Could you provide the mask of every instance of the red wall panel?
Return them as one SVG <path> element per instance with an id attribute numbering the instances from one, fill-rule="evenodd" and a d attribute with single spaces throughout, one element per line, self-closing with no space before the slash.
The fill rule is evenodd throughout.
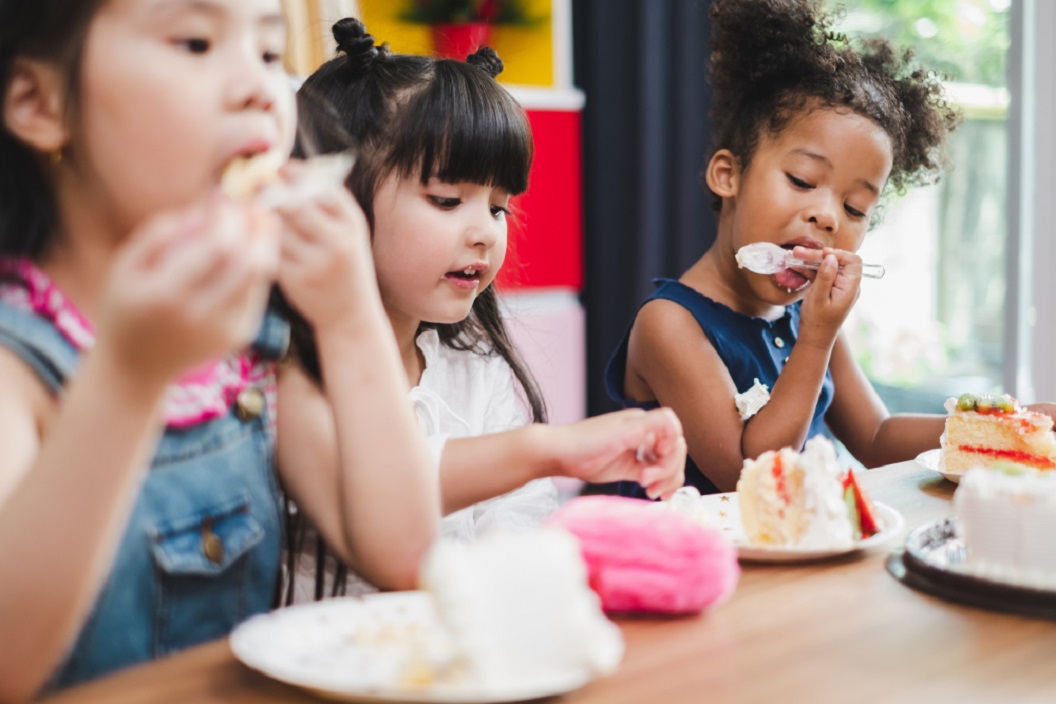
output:
<path id="1" fill-rule="evenodd" d="M 579 110 L 543 110 L 529 109 L 528 114 L 535 141 L 535 155 L 527 192 L 513 201 L 514 216 L 509 224 L 509 245 L 506 263 L 498 275 L 498 287 L 507 290 L 558 287 L 580 290 L 583 280 L 582 257 L 581 119 Z"/>

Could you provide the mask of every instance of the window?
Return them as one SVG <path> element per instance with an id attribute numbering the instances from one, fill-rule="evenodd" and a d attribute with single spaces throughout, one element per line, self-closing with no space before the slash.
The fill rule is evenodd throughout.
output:
<path id="1" fill-rule="evenodd" d="M 882 281 L 863 280 L 861 297 L 845 327 L 858 360 L 892 412 L 941 412 L 944 399 L 965 392 L 1003 391 L 1017 362 L 1017 346 L 1009 342 L 1007 315 L 1010 241 L 1008 223 L 1010 94 L 1006 82 L 1013 11 L 1009 0 L 846 0 L 836 26 L 851 37 L 885 37 L 899 47 L 912 47 L 920 63 L 949 75 L 947 97 L 963 111 L 965 120 L 951 138 L 949 149 L 952 166 L 938 185 L 912 190 L 906 197 L 889 202 L 882 224 L 869 233 L 860 253 L 865 261 L 883 263 L 888 273 Z"/>

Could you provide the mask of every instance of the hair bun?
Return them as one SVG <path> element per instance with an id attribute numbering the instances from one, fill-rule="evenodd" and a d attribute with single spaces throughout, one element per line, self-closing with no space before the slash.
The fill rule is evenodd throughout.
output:
<path id="1" fill-rule="evenodd" d="M 339 51 L 345 54 L 350 68 L 358 73 L 368 70 L 379 53 L 373 36 L 367 33 L 365 25 L 359 20 L 355 18 L 346 18 L 334 23 L 332 30 Z"/>
<path id="2" fill-rule="evenodd" d="M 466 63 L 476 66 L 484 70 L 493 78 L 497 77 L 504 69 L 504 64 L 493 48 L 484 46 L 479 48 L 477 51 L 467 57 Z"/>

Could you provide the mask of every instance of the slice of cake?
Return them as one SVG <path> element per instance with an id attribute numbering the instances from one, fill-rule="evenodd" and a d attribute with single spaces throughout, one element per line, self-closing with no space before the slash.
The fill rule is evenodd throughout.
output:
<path id="1" fill-rule="evenodd" d="M 284 156 L 275 150 L 251 156 L 239 156 L 229 162 L 222 173 L 220 185 L 222 191 L 230 198 L 237 201 L 248 201 L 267 186 L 280 180 L 279 172 L 285 161 Z"/>
<path id="2" fill-rule="evenodd" d="M 1056 552 L 1053 548 L 1052 537 L 1056 532 L 1056 474 L 1024 466 L 1000 463 L 991 468 L 973 468 L 962 477 L 953 500 L 958 535 L 966 547 L 966 570 L 997 580 L 1041 588 L 1056 589 Z"/>
<path id="3" fill-rule="evenodd" d="M 961 474 L 973 467 L 988 465 L 1000 460 L 1009 461 L 1042 469 L 1056 469 L 1056 436 L 1052 433 L 1053 421 L 1049 416 L 1029 411 L 1018 406 L 1014 398 L 1008 395 L 983 395 L 965 394 L 956 399 L 947 399 L 945 406 L 948 413 L 941 443 L 940 471 Z"/>
<path id="4" fill-rule="evenodd" d="M 543 527 L 519 531 L 495 531 L 471 543 L 450 540 L 438 542 L 426 557 L 421 574 L 422 588 L 433 595 L 439 616 L 453 638 L 468 679 L 484 691 L 500 695 L 514 691 L 547 690 L 547 682 L 584 682 L 616 670 L 623 654 L 621 631 L 603 615 L 597 595 L 590 589 L 578 542 L 571 534 L 557 528 Z"/>
<path id="5" fill-rule="evenodd" d="M 752 545 L 762 547 L 808 549 L 842 549 L 851 547 L 856 539 L 870 536 L 879 529 L 872 504 L 858 486 L 851 472 L 840 469 L 832 442 L 822 436 L 808 440 L 802 454 L 789 448 L 765 452 L 756 459 L 745 461 L 737 486 L 741 517 L 747 539 Z"/>

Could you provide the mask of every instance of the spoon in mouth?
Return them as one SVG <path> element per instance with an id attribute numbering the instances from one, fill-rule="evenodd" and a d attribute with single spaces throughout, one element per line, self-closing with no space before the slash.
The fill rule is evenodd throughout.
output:
<path id="1" fill-rule="evenodd" d="M 758 242 L 741 247 L 736 254 L 736 260 L 739 267 L 756 273 L 768 275 L 777 273 L 786 269 L 794 267 L 815 270 L 820 268 L 820 262 L 807 262 L 794 256 L 791 250 L 785 249 L 775 244 L 767 242 Z M 863 264 L 861 266 L 861 274 L 864 278 L 882 279 L 886 272 L 884 266 L 877 264 Z"/>

